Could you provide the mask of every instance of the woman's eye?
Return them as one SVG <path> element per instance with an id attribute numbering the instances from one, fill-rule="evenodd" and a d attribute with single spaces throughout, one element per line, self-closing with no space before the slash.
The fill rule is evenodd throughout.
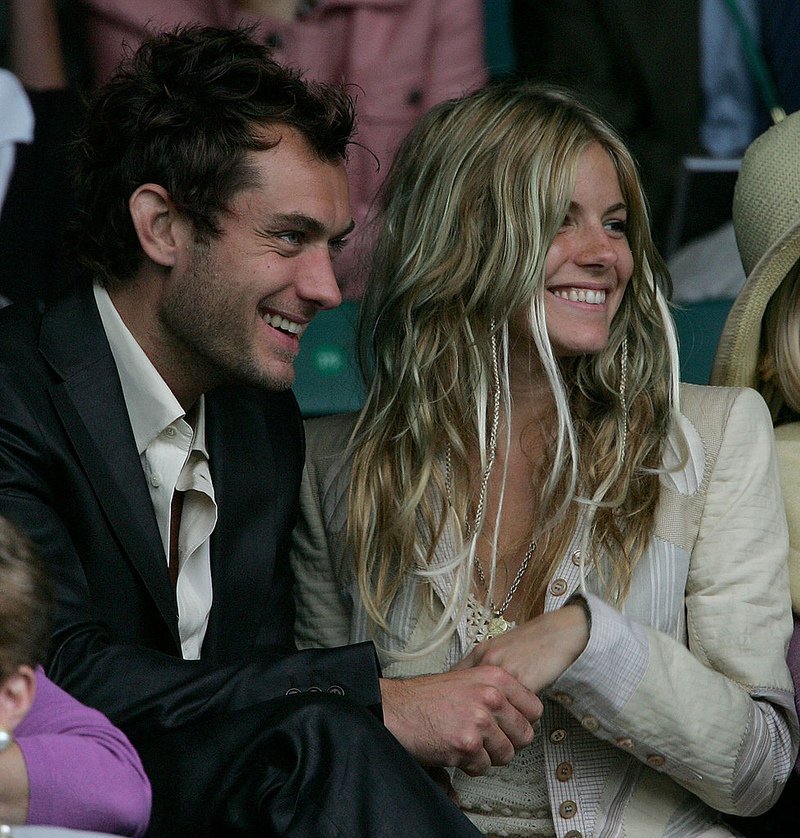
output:
<path id="1" fill-rule="evenodd" d="M 628 229 L 627 220 L 623 219 L 615 219 L 610 221 L 606 222 L 605 226 L 611 232 L 623 235 L 626 234 Z"/>

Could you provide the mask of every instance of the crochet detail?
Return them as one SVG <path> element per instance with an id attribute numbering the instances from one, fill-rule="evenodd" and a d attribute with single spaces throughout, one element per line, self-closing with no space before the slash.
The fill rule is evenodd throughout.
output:
<path id="1" fill-rule="evenodd" d="M 467 622 L 467 639 L 473 646 L 486 639 L 488 634 L 488 625 L 493 616 L 492 612 L 488 606 L 480 602 L 475 598 L 474 594 L 470 594 L 468 599 L 466 616 Z M 514 622 L 508 621 L 509 628 L 513 628 L 516 624 Z"/>
<path id="2" fill-rule="evenodd" d="M 544 748 L 539 724 L 537 722 L 533 743 L 517 754 L 509 765 L 492 767 L 485 776 L 471 777 L 456 769 L 452 778 L 453 786 L 458 796 L 460 807 L 480 831 L 491 838 L 552 838 L 555 834 L 545 778 Z M 467 619 L 467 635 L 473 644 L 485 639 L 491 611 L 471 595 L 468 602 Z"/>

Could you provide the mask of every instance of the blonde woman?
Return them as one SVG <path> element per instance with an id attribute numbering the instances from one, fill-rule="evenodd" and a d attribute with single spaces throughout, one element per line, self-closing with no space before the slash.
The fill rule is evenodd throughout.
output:
<path id="1" fill-rule="evenodd" d="M 299 643 L 328 646 L 373 638 L 382 661 L 385 722 L 404 744 L 427 764 L 452 766 L 452 792 L 479 829 L 491 836 L 724 836 L 719 812 L 756 814 L 776 799 L 797 752 L 797 721 L 784 651 L 792 627 L 786 575 L 787 538 L 768 412 L 755 392 L 678 385 L 675 335 L 664 294 L 665 269 L 651 242 L 644 199 L 632 157 L 608 125 L 560 91 L 511 84 L 435 107 L 411 133 L 388 177 L 385 214 L 365 303 L 364 324 L 374 373 L 362 413 L 310 422 L 302 514 L 295 536 Z M 461 701 L 475 673 L 505 672 L 543 701 L 543 711 L 531 740 L 495 718 L 507 747 L 481 739 Z M 447 741 L 453 723 L 470 732 L 451 749 L 425 749 L 420 743 Z"/>

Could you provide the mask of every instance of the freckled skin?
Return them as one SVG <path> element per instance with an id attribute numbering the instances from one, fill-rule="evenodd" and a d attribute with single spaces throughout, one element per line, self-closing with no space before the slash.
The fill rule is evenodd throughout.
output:
<path id="1" fill-rule="evenodd" d="M 582 154 L 577 171 L 575 187 L 569 211 L 547 255 L 545 265 L 545 308 L 547 329 L 555 355 L 565 357 L 600 352 L 607 344 L 610 325 L 619 307 L 633 269 L 633 260 L 625 231 L 627 214 L 615 167 L 609 155 L 594 142 Z M 568 292 L 573 289 L 605 291 L 605 302 L 598 304 L 568 300 L 556 295 L 554 291 Z M 528 311 L 518 313 L 513 325 L 516 332 L 531 333 L 527 323 Z"/>

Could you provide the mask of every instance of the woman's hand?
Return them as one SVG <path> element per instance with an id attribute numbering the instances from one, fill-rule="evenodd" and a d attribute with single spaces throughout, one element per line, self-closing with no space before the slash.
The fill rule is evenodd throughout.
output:
<path id="1" fill-rule="evenodd" d="M 503 634 L 480 643 L 452 669 L 465 669 L 478 666 L 488 665 L 502 668 L 530 690 L 537 694 L 550 685 L 576 660 L 586 647 L 589 637 L 589 623 L 586 612 L 580 604 L 570 604 L 560 609 L 537 617 Z"/>

